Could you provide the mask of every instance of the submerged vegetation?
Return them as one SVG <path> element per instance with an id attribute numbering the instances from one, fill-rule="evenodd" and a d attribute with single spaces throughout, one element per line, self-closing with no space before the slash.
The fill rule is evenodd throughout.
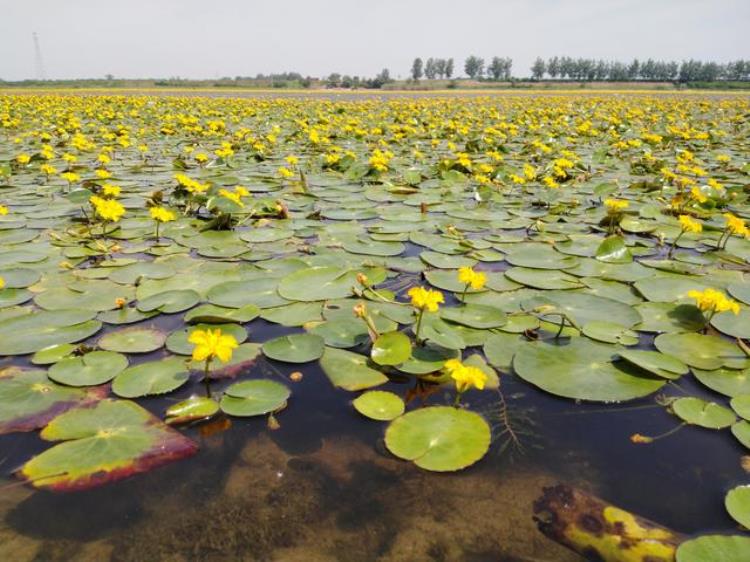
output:
<path id="1" fill-rule="evenodd" d="M 27 95 L 0 97 L 0 385 L 0 433 L 35 431 L 51 446 L 28 459 L 15 475 L 37 488 L 65 491 L 92 488 L 196 454 L 198 446 L 183 429 L 212 420 L 263 416 L 269 431 L 284 426 L 284 410 L 303 398 L 294 388 L 316 363 L 353 411 L 382 426 L 389 454 L 429 471 L 452 472 L 478 463 L 498 440 L 519 444 L 502 381 L 510 377 L 563 399 L 612 403 L 651 397 L 675 417 L 675 431 L 687 425 L 722 431 L 744 448 L 750 447 L 750 164 L 747 160 L 750 104 L 745 98 L 689 98 L 665 96 L 434 98 L 354 101 Z M 703 552 L 739 552 L 748 538 L 713 535 L 685 542 L 677 551 L 677 560 L 698 561 Z M 738 486 L 726 496 L 727 511 L 741 526 L 750 523 L 748 486 Z M 630 445 L 656 447 L 669 435 L 649 435 L 646 426 Z M 698 382 L 707 393 L 692 397 L 679 385 L 682 376 Z M 174 398 L 167 410 L 154 411 L 153 395 Z M 283 363 L 300 368 L 289 376 L 274 367 Z"/>

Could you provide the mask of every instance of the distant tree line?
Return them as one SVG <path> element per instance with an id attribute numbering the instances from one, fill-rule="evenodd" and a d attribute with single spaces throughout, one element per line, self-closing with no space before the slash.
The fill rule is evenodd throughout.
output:
<path id="1" fill-rule="evenodd" d="M 531 78 L 538 81 L 545 78 L 584 81 L 635 81 L 639 80 L 650 81 L 703 82 L 724 81 L 750 81 L 750 61 L 740 60 L 726 63 L 706 62 L 691 59 L 680 63 L 673 61 L 659 61 L 652 59 L 641 61 L 635 59 L 628 63 L 617 61 L 607 61 L 600 59 L 575 58 L 564 56 L 554 56 L 546 61 L 538 56 L 531 68 Z"/>
<path id="2" fill-rule="evenodd" d="M 454 60 L 451 58 L 447 59 L 437 58 L 428 58 L 424 64 L 422 58 L 418 57 L 414 59 L 410 73 L 412 80 L 416 81 L 420 80 L 423 76 L 430 80 L 437 79 L 451 79 L 454 71 Z"/>
<path id="3" fill-rule="evenodd" d="M 373 78 L 367 78 L 356 76 L 342 75 L 338 73 L 331 73 L 325 80 L 326 87 L 331 88 L 363 88 L 376 89 L 381 88 L 388 83 L 393 82 L 388 69 L 384 68 L 378 75 Z"/>

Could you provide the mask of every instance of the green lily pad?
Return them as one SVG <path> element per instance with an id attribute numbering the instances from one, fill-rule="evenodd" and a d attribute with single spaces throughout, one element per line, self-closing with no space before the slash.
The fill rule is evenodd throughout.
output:
<path id="1" fill-rule="evenodd" d="M 711 321 L 711 325 L 723 333 L 735 338 L 750 339 L 750 309 L 744 306 L 737 315 L 730 312 L 725 312 L 714 315 Z"/>
<path id="2" fill-rule="evenodd" d="M 655 339 L 654 344 L 658 350 L 666 354 L 671 355 L 679 359 L 689 366 L 704 370 L 711 370 L 718 369 L 724 366 L 730 367 L 736 364 L 741 365 L 746 359 L 741 350 L 734 344 L 715 336 L 692 333 L 672 333 L 670 334 L 661 334 Z"/>
<path id="3" fill-rule="evenodd" d="M 154 351 L 162 347 L 166 339 L 166 334 L 154 328 L 131 327 L 117 330 L 104 335 L 99 340 L 98 344 L 100 348 L 109 351 L 114 351 L 122 353 L 146 353 Z"/>
<path id="4" fill-rule="evenodd" d="M 0 325 L 0 355 L 21 355 L 35 352 L 53 345 L 77 342 L 83 340 L 96 333 L 101 327 L 101 322 L 90 319 L 95 316 L 95 312 L 80 310 L 73 311 L 34 311 L 30 313 L 5 320 Z"/>
<path id="5" fill-rule="evenodd" d="M 167 291 L 153 295 L 137 302 L 137 309 L 142 312 L 148 312 L 157 311 L 169 314 L 183 311 L 193 307 L 200 301 L 200 296 L 196 291 L 189 289 L 184 290 L 175 290 Z"/>
<path id="6" fill-rule="evenodd" d="M 608 263 L 627 263 L 633 261 L 633 257 L 624 240 L 621 236 L 614 235 L 608 237 L 601 242 L 596 251 L 596 259 Z"/>
<path id="7" fill-rule="evenodd" d="M 167 408 L 165 423 L 172 425 L 186 423 L 209 418 L 215 415 L 219 410 L 219 403 L 214 399 L 202 396 L 192 396 L 188 399 L 173 405 Z"/>
<path id="8" fill-rule="evenodd" d="M 115 325 L 123 325 L 136 323 L 153 317 L 160 313 L 157 311 L 146 313 L 140 311 L 136 308 L 132 307 L 124 307 L 124 308 L 106 311 L 101 313 L 96 317 L 104 323 Z"/>
<path id="9" fill-rule="evenodd" d="M 111 390 L 117 395 L 123 398 L 136 398 L 145 396 L 165 394 L 182 386 L 191 377 L 183 358 L 170 357 L 165 359 L 143 363 L 127 368 L 114 379 Z"/>
<path id="10" fill-rule="evenodd" d="M 750 394 L 745 394 L 734 397 L 730 400 L 730 404 L 733 410 L 741 417 L 747 420 L 750 420 Z"/>
<path id="11" fill-rule="evenodd" d="M 313 334 L 293 334 L 286 336 L 281 336 L 268 341 L 262 344 L 262 352 L 268 357 L 275 360 L 291 363 L 304 363 L 318 359 L 323 355 L 325 347 L 323 338 Z"/>
<path id="12" fill-rule="evenodd" d="M 326 347 L 320 362 L 321 368 L 334 386 L 351 391 L 362 390 L 381 385 L 388 381 L 388 377 L 379 371 L 368 366 L 368 358 L 364 356 L 346 350 Z"/>
<path id="13" fill-rule="evenodd" d="M 367 391 L 353 401 L 353 405 L 357 411 L 368 418 L 380 421 L 390 421 L 402 415 L 405 409 L 405 405 L 402 399 L 397 395 L 391 392 L 385 391 Z"/>
<path id="14" fill-rule="evenodd" d="M 674 302 L 680 300 L 688 299 L 687 293 L 692 290 L 701 291 L 709 287 L 699 281 L 695 277 L 685 276 L 678 277 L 654 277 L 637 281 L 634 284 L 635 288 L 648 300 L 652 302 Z"/>
<path id="15" fill-rule="evenodd" d="M 379 335 L 373 344 L 371 352 L 371 357 L 374 362 L 380 365 L 397 365 L 406 361 L 411 355 L 412 346 L 411 341 L 405 334 L 395 331 Z"/>
<path id="16" fill-rule="evenodd" d="M 469 304 L 459 307 L 445 307 L 440 310 L 440 316 L 445 320 L 462 325 L 479 329 L 489 329 L 503 326 L 507 321 L 507 316 L 502 310 L 489 306 L 474 304 Z"/>
<path id="17" fill-rule="evenodd" d="M 171 429 L 135 403 L 128 401 L 102 400 L 92 407 L 75 409 L 59 415 L 48 424 L 41 433 L 42 440 L 62 442 L 32 458 L 19 470 L 19 476 L 28 481 L 35 487 L 63 491 L 81 490 L 119 480 L 157 467 L 193 454 L 198 449 L 193 442 L 179 433 Z"/>
<path id="18" fill-rule="evenodd" d="M 79 346 L 72 344 L 57 344 L 38 351 L 31 357 L 31 363 L 35 365 L 47 365 L 56 363 L 70 356 Z"/>
<path id="19" fill-rule="evenodd" d="M 261 316 L 265 320 L 286 326 L 301 326 L 309 322 L 321 321 L 323 304 L 319 302 L 295 302 L 283 306 L 265 309 Z"/>
<path id="20" fill-rule="evenodd" d="M 309 329 L 310 333 L 317 335 L 323 338 L 327 346 L 341 348 L 351 348 L 369 341 L 368 331 L 365 322 L 358 318 L 338 318 L 317 324 Z"/>
<path id="21" fill-rule="evenodd" d="M 445 406 L 434 406 L 410 412 L 393 420 L 386 430 L 385 441 L 388 450 L 397 457 L 414 462 L 419 467 L 427 470 L 441 472 L 461 470 L 477 462 L 487 453 L 490 443 L 491 432 L 488 424 L 478 413 Z"/>
<path id="22" fill-rule="evenodd" d="M 688 373 L 689 369 L 683 362 L 676 358 L 666 354 L 656 351 L 648 350 L 625 350 L 617 352 L 620 358 L 657 376 L 668 379 L 676 379 Z"/>
<path id="23" fill-rule="evenodd" d="M 739 523 L 747 529 L 750 529 L 750 485 L 742 485 L 734 488 L 728 492 L 725 498 L 725 506 L 729 514 Z"/>
<path id="24" fill-rule="evenodd" d="M 526 340 L 521 336 L 511 333 L 493 333 L 488 337 L 483 346 L 483 352 L 490 364 L 502 372 L 507 373 L 511 372 L 512 359 L 516 352 Z"/>
<path id="25" fill-rule="evenodd" d="M 326 300 L 347 297 L 353 293 L 352 288 L 360 286 L 356 279 L 358 271 L 325 266 L 299 270 L 283 278 L 278 285 L 278 292 L 280 296 L 288 300 L 309 302 Z"/>
<path id="26" fill-rule="evenodd" d="M 670 405 L 675 414 L 687 423 L 710 429 L 721 429 L 731 426 L 736 420 L 735 414 L 730 410 L 713 402 L 709 402 L 693 397 L 680 398 Z"/>
<path id="27" fill-rule="evenodd" d="M 450 359 L 454 359 L 460 357 L 460 351 L 446 348 L 440 346 L 432 343 L 428 343 L 425 345 L 413 347 L 412 356 L 405 362 L 397 367 L 399 370 L 406 373 L 418 375 L 424 375 L 438 371 L 442 369 L 445 362 Z"/>
<path id="28" fill-rule="evenodd" d="M 536 269 L 521 267 L 513 267 L 504 272 L 506 277 L 515 282 L 525 286 L 538 289 L 553 290 L 563 290 L 584 287 L 578 278 L 561 270 L 540 269 Z"/>
<path id="29" fill-rule="evenodd" d="M 7 367 L 0 370 L 0 434 L 33 430 L 46 425 L 52 418 L 69 409 L 99 399 L 103 393 L 98 389 L 81 389 L 59 385 L 49 380 L 44 370 L 26 370 L 15 367 Z"/>
<path id="30" fill-rule="evenodd" d="M 564 344 L 540 341 L 525 344 L 519 348 L 513 360 L 513 368 L 520 377 L 550 393 L 569 398 L 594 401 L 615 402 L 629 400 L 649 395 L 658 390 L 665 384 L 665 380 L 653 378 L 646 372 L 622 362 L 613 363 L 612 358 L 619 350 L 611 346 L 595 343 L 583 338 L 575 338 Z"/>
<path id="31" fill-rule="evenodd" d="M 109 351 L 94 351 L 79 357 L 65 358 L 51 366 L 48 372 L 48 377 L 56 382 L 70 386 L 90 386 L 99 385 L 111 380 L 128 367 L 128 359 L 122 354 Z"/>
<path id="32" fill-rule="evenodd" d="M 187 313 L 184 318 L 185 322 L 192 323 L 214 324 L 229 323 L 248 323 L 260 315 L 260 308 L 253 304 L 249 304 L 239 308 L 230 308 L 218 306 L 210 304 L 206 304 L 197 307 Z"/>
<path id="33" fill-rule="evenodd" d="M 285 385 L 272 380 L 258 379 L 234 383 L 226 389 L 220 403 L 221 410 L 229 415 L 246 417 L 261 415 L 273 412 L 285 407 L 291 392 Z"/>
<path id="34" fill-rule="evenodd" d="M 746 394 L 750 394 L 750 368 L 742 370 L 724 368 L 713 370 L 702 370 L 694 368 L 693 371 L 694 376 L 703 384 L 709 388 L 717 392 L 731 397 L 735 397 Z"/>
<path id="35" fill-rule="evenodd" d="M 636 304 L 635 309 L 642 317 L 642 321 L 633 328 L 639 331 L 650 332 L 692 332 L 702 330 L 705 324 L 705 319 L 700 311 L 694 305 L 676 305 L 672 303 L 649 303 Z"/>
<path id="36" fill-rule="evenodd" d="M 705 535 L 684 542 L 679 545 L 676 552 L 676 562 L 747 562 L 750 549 L 750 538 L 743 536 L 719 535 Z"/>

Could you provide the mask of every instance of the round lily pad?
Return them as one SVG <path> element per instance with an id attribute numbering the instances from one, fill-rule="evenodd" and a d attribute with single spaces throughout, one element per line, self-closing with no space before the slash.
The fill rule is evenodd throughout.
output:
<path id="1" fill-rule="evenodd" d="M 365 322 L 358 318 L 339 318 L 323 322 L 314 326 L 309 329 L 310 333 L 320 336 L 324 339 L 326 345 L 331 347 L 344 348 L 350 348 L 369 341 L 368 331 Z"/>
<path id="2" fill-rule="evenodd" d="M 352 294 L 352 288 L 360 286 L 356 279 L 358 271 L 342 269 L 338 267 L 329 267 L 314 267 L 297 271 L 283 278 L 278 285 L 278 293 L 285 299 L 297 301 L 319 301 L 345 297 Z"/>
<path id="3" fill-rule="evenodd" d="M 467 304 L 467 305 L 456 307 L 445 307 L 440 310 L 440 316 L 445 320 L 473 328 L 482 329 L 489 329 L 503 326 L 507 321 L 507 315 L 501 310 L 490 306 L 475 304 Z"/>
<path id="4" fill-rule="evenodd" d="M 122 353 L 146 353 L 154 351 L 162 347 L 166 339 L 166 335 L 162 332 L 154 328 L 131 327 L 118 330 L 106 334 L 100 338 L 98 344 L 100 348 L 109 351 L 116 351 Z"/>
<path id="5" fill-rule="evenodd" d="M 725 506 L 729 514 L 739 523 L 747 529 L 750 529 L 750 485 L 742 485 L 734 488 L 728 492 L 725 498 Z"/>
<path id="6" fill-rule="evenodd" d="M 286 336 L 281 336 L 268 341 L 262 344 L 262 352 L 268 357 L 280 361 L 291 363 L 303 363 L 319 359 L 323 354 L 325 347 L 323 338 L 313 334 L 293 334 Z"/>
<path id="7" fill-rule="evenodd" d="M 373 344 L 371 352 L 371 357 L 374 362 L 380 365 L 397 365 L 406 361 L 411 355 L 412 346 L 411 341 L 406 335 L 400 332 L 391 332 L 379 335 Z"/>
<path id="8" fill-rule="evenodd" d="M 721 332 L 731 337 L 745 339 L 750 339 L 750 308 L 744 306 L 737 315 L 731 312 L 725 312 L 714 315 L 711 321 L 711 325 Z"/>
<path id="9" fill-rule="evenodd" d="M 658 350 L 666 354 L 676 357 L 688 365 L 699 369 L 710 370 L 718 369 L 724 366 L 731 366 L 736 362 L 743 362 L 745 358 L 740 349 L 734 344 L 716 336 L 693 333 L 669 333 L 660 335 L 655 339 L 654 344 Z"/>
<path id="10" fill-rule="evenodd" d="M 687 423 L 711 429 L 721 429 L 731 426 L 736 420 L 735 414 L 730 410 L 713 402 L 709 402 L 693 397 L 680 398 L 672 403 L 671 407 L 675 414 Z"/>
<path id="11" fill-rule="evenodd" d="M 750 394 L 745 394 L 734 397 L 730 400 L 730 404 L 732 408 L 738 415 L 747 420 L 750 420 Z"/>
<path id="12" fill-rule="evenodd" d="M 362 390 L 383 384 L 389 380 L 383 373 L 369 366 L 367 357 L 346 350 L 326 347 L 320 362 L 321 368 L 333 385 L 351 391 Z"/>
<path id="13" fill-rule="evenodd" d="M 676 358 L 653 350 L 624 350 L 617 353 L 621 359 L 629 362 L 660 377 L 671 379 L 676 379 L 688 373 L 689 369 L 683 362 Z"/>
<path id="14" fill-rule="evenodd" d="M 94 351 L 79 357 L 65 358 L 51 366 L 48 372 L 49 378 L 57 382 L 70 386 L 92 386 L 102 384 L 109 381 L 128 367 L 128 359 L 122 354 L 110 351 Z"/>
<path id="15" fill-rule="evenodd" d="M 117 395 L 124 398 L 134 398 L 168 393 L 180 387 L 189 379 L 190 375 L 183 358 L 171 357 L 162 360 L 143 363 L 127 368 L 114 379 L 111 390 Z"/>
<path id="16" fill-rule="evenodd" d="M 684 542 L 679 545 L 676 552 L 676 562 L 747 562 L 750 549 L 750 537 L 734 535 L 704 535 Z"/>
<path id="17" fill-rule="evenodd" d="M 142 312 L 148 312 L 157 311 L 169 314 L 183 311 L 193 307 L 200 301 L 200 296 L 196 291 L 189 289 L 184 290 L 173 290 L 155 294 L 137 302 L 137 309 Z"/>
<path id="18" fill-rule="evenodd" d="M 246 417 L 261 415 L 273 412 L 285 407 L 291 392 L 284 384 L 270 380 L 261 379 L 240 382 L 230 385 L 226 390 L 220 402 L 220 407 L 222 411 L 230 415 Z"/>
<path id="19" fill-rule="evenodd" d="M 166 411 L 166 423 L 171 424 L 180 424 L 209 418 L 215 415 L 219 410 L 219 403 L 214 399 L 203 396 L 191 396 L 190 398 L 169 407 Z"/>
<path id="20" fill-rule="evenodd" d="M 53 345 L 38 351 L 31 357 L 31 363 L 35 365 L 47 365 L 59 362 L 63 359 L 68 357 L 76 350 L 78 346 L 73 344 L 59 344 L 57 345 Z"/>
<path id="21" fill-rule="evenodd" d="M 709 388 L 724 395 L 732 397 L 748 394 L 750 394 L 750 368 L 742 370 L 730 369 L 725 368 L 708 371 L 693 368 L 693 373 L 700 382 Z"/>
<path id="22" fill-rule="evenodd" d="M 411 461 L 421 468 L 432 471 L 442 472 L 459 470 L 474 464 L 484 456 L 489 449 L 491 433 L 489 426 L 482 416 L 474 412 L 445 406 L 433 406 L 410 412 L 396 419 L 388 426 L 385 436 L 385 443 L 390 452 L 400 458 Z"/>
<path id="23" fill-rule="evenodd" d="M 358 412 L 369 418 L 380 421 L 390 421 L 402 415 L 405 409 L 405 405 L 402 399 L 397 395 L 391 392 L 385 391 L 367 391 L 353 401 L 353 405 Z"/>
<path id="24" fill-rule="evenodd" d="M 68 310 L 66 311 L 33 311 L 27 314 L 5 320 L 0 325 L 0 355 L 21 355 L 35 352 L 53 345 L 78 342 L 87 338 L 101 329 L 101 322 L 90 319 L 95 316 L 95 312 L 80 310 Z"/>
<path id="25" fill-rule="evenodd" d="M 47 425 L 41 433 L 43 440 L 62 442 L 34 457 L 25 464 L 20 471 L 20 476 L 36 487 L 63 491 L 82 490 L 124 478 L 191 455 L 197 450 L 196 445 L 186 437 L 171 429 L 135 403 L 123 400 L 102 400 L 92 407 L 75 409 L 58 416 Z"/>
<path id="26" fill-rule="evenodd" d="M 218 306 L 210 304 L 206 304 L 197 307 L 187 313 L 184 318 L 185 322 L 192 323 L 216 324 L 227 323 L 246 323 L 251 321 L 260 315 L 260 308 L 253 304 L 249 304 L 239 308 L 230 308 Z"/>
<path id="27" fill-rule="evenodd" d="M 559 344 L 542 341 L 524 344 L 519 348 L 513 360 L 513 368 L 520 377 L 550 393 L 569 398 L 594 401 L 615 402 L 629 400 L 649 395 L 661 388 L 666 381 L 654 377 L 647 372 L 623 362 L 612 363 L 612 359 L 618 349 L 611 346 L 595 343 L 583 338 L 574 338 L 567 343 Z"/>

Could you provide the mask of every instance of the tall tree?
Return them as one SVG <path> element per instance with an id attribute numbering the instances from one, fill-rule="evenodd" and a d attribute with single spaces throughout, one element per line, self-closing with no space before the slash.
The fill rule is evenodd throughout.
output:
<path id="1" fill-rule="evenodd" d="M 493 80 L 498 81 L 503 77 L 504 69 L 504 61 L 495 55 L 492 59 L 490 64 L 487 69 L 488 74 Z M 469 74 L 469 70 L 467 69 L 467 74 Z M 468 65 L 468 59 L 467 62 Z"/>
<path id="2" fill-rule="evenodd" d="M 445 78 L 446 68 L 446 60 L 441 58 L 435 60 L 435 67 L 436 73 L 440 79 Z"/>
<path id="3" fill-rule="evenodd" d="M 550 58 L 547 65 L 547 70 L 551 78 L 553 79 L 557 78 L 558 74 L 559 74 L 560 70 L 559 60 L 557 56 L 553 56 L 555 57 Z"/>
<path id="4" fill-rule="evenodd" d="M 421 58 L 418 57 L 414 59 L 413 64 L 411 70 L 411 76 L 414 81 L 418 81 L 423 75 L 423 62 Z"/>
<path id="5" fill-rule="evenodd" d="M 454 71 L 454 60 L 453 58 L 449 58 L 446 62 L 445 67 L 445 77 L 449 79 L 453 77 L 452 76 Z"/>
<path id="6" fill-rule="evenodd" d="M 427 61 L 424 68 L 424 73 L 427 79 L 432 80 L 436 77 L 435 59 L 431 57 Z"/>
<path id="7" fill-rule="evenodd" d="M 535 80 L 541 80 L 544 76 L 546 70 L 546 66 L 545 62 L 541 57 L 537 57 L 533 64 L 531 68 L 532 78 Z"/>
<path id="8" fill-rule="evenodd" d="M 484 59 L 474 55 L 470 55 L 465 61 L 464 70 L 470 78 L 475 79 L 480 78 L 484 73 Z"/>

